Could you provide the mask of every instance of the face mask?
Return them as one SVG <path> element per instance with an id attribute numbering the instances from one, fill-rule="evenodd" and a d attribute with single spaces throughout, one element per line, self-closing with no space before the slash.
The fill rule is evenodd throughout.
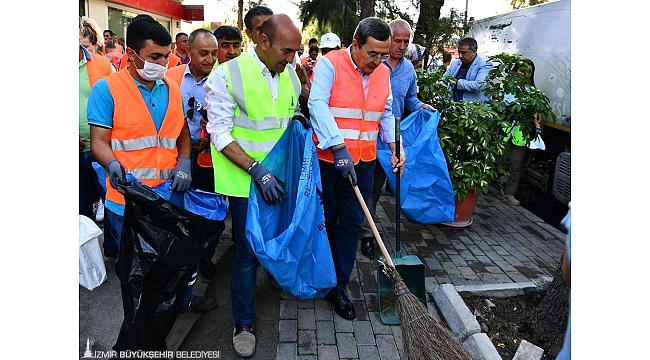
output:
<path id="1" fill-rule="evenodd" d="M 164 66 L 144 60 L 136 53 L 135 55 L 145 63 L 142 69 L 135 68 L 137 72 L 145 81 L 156 81 L 164 78 L 167 68 L 168 67 Z"/>

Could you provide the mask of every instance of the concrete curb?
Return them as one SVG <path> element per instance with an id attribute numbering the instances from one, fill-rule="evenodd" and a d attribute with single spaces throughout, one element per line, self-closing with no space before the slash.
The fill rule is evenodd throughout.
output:
<path id="1" fill-rule="evenodd" d="M 441 315 L 448 324 L 450 329 L 463 344 L 470 353 L 474 359 L 498 360 L 502 359 L 486 334 L 482 332 L 478 322 L 465 303 L 460 294 L 468 296 L 495 297 L 509 297 L 546 291 L 553 279 L 545 276 L 541 281 L 504 284 L 474 285 L 455 286 L 451 284 L 443 284 L 435 288 L 431 293 L 435 304 Z M 527 341 L 523 340 L 519 346 L 513 360 L 540 360 L 544 350 Z"/>

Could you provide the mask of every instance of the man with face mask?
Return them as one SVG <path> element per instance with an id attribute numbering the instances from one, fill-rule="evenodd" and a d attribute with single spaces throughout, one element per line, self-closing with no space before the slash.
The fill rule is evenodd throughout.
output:
<path id="1" fill-rule="evenodd" d="M 366 199 L 370 196 L 376 162 L 376 142 L 379 137 L 388 145 L 392 153 L 390 160 L 395 172 L 404 167 L 405 157 L 403 149 L 399 161 L 395 154 L 395 118 L 392 112 L 392 100 L 389 68 L 381 62 L 389 58 L 391 29 L 386 22 L 376 17 L 362 19 L 356 28 L 351 46 L 345 49 L 331 51 L 321 58 L 314 72 L 314 81 L 308 103 L 314 130 L 321 174 L 323 203 L 327 231 L 337 276 L 337 285 L 325 297 L 338 315 L 348 320 L 354 319 L 357 315 L 345 291 L 355 262 L 359 231 L 364 221 L 364 215 L 348 176 Z"/>
<path id="2" fill-rule="evenodd" d="M 301 37 L 300 31 L 287 14 L 275 14 L 261 24 L 255 48 L 219 66 L 206 82 L 208 113 L 207 129 L 213 148 L 215 191 L 228 196 L 232 220 L 232 230 L 235 243 L 235 252 L 231 274 L 232 304 L 234 321 L 233 346 L 238 356 L 249 357 L 255 353 L 256 339 L 253 326 L 255 313 L 254 298 L 256 287 L 256 272 L 259 262 L 246 237 L 246 223 L 249 193 L 252 179 L 266 202 L 275 205 L 283 202 L 285 195 L 282 182 L 272 173 L 260 164 L 282 135 L 294 115 L 300 113 L 298 98 L 300 94 L 300 82 L 291 63 L 300 45 Z"/>
<path id="3" fill-rule="evenodd" d="M 177 84 L 165 77 L 167 61 L 170 52 L 171 36 L 163 26 L 147 15 L 138 15 L 128 27 L 127 50 L 126 55 L 132 62 L 125 70 L 116 72 L 96 82 L 89 95 L 87 111 L 88 121 L 91 127 L 90 136 L 93 146 L 91 151 L 97 162 L 107 169 L 105 216 L 109 218 L 117 239 L 118 251 L 121 238 L 125 200 L 117 185 L 125 180 L 125 173 L 130 173 L 146 185 L 154 187 L 172 177 L 173 181 L 172 190 L 185 192 L 191 185 L 191 143 L 188 125 L 184 119 L 182 98 Z"/>

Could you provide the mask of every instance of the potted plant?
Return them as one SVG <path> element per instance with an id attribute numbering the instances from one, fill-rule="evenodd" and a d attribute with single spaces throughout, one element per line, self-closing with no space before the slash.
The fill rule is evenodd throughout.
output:
<path id="1" fill-rule="evenodd" d="M 441 118 L 438 129 L 438 134 L 441 146 L 445 154 L 456 203 L 455 222 L 449 225 L 458 227 L 469 226 L 478 195 L 487 193 L 491 183 L 507 172 L 504 158 L 507 154 L 508 148 L 504 140 L 509 123 L 488 103 L 459 101 L 454 102 L 446 85 L 453 77 L 445 76 L 440 69 L 430 73 L 418 72 L 418 80 L 419 94 L 422 101 L 430 104 L 440 112 Z"/>

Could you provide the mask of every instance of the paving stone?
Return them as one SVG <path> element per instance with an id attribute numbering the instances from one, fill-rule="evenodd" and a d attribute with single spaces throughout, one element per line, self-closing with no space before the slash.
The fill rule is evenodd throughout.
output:
<path id="1" fill-rule="evenodd" d="M 297 319 L 297 300 L 295 299 L 282 299 L 280 305 L 280 319 Z"/>
<path id="2" fill-rule="evenodd" d="M 375 340 L 373 331 L 372 326 L 370 321 L 354 321 L 353 324 L 354 331 L 354 335 L 356 342 L 357 346 L 366 345 L 375 345 Z"/>
<path id="3" fill-rule="evenodd" d="M 334 324 L 334 321 L 316 321 L 317 345 L 335 345 L 336 343 Z"/>
<path id="4" fill-rule="evenodd" d="M 317 355 L 317 350 L 316 331 L 308 330 L 298 330 L 298 354 L 310 354 Z"/>
<path id="5" fill-rule="evenodd" d="M 307 299 L 305 300 L 297 300 L 297 308 L 300 309 L 313 309 L 314 307 L 314 299 Z"/>
<path id="6" fill-rule="evenodd" d="M 375 277 L 373 276 L 366 276 L 364 275 L 361 279 L 360 283 L 363 291 L 365 293 L 376 293 L 377 291 L 377 281 Z"/>
<path id="7" fill-rule="evenodd" d="M 357 347 L 359 359 L 379 359 L 380 357 L 378 350 L 376 346 L 372 346 L 364 345 L 363 346 L 359 346 Z"/>
<path id="8" fill-rule="evenodd" d="M 336 338 L 339 356 L 342 359 L 346 358 L 349 359 L 354 359 L 358 358 L 357 347 L 352 333 L 342 333 L 336 332 Z"/>
<path id="9" fill-rule="evenodd" d="M 279 320 L 279 342 L 297 342 L 297 333 L 298 329 L 297 320 Z"/>
<path id="10" fill-rule="evenodd" d="M 297 345 L 294 341 L 294 343 L 278 343 L 277 350 L 276 360 L 292 360 L 296 359 L 297 355 Z"/>
<path id="11" fill-rule="evenodd" d="M 468 351 L 472 356 L 473 359 L 496 360 L 503 360 L 499 354 L 494 346 L 488 337 L 486 333 L 477 333 L 472 335 L 463 342 L 463 344 Z"/>
<path id="12" fill-rule="evenodd" d="M 368 313 L 364 300 L 351 300 L 351 302 L 355 310 L 356 317 L 355 320 L 369 320 Z"/>
<path id="13" fill-rule="evenodd" d="M 392 360 L 399 359 L 400 357 L 393 335 L 377 335 L 376 338 L 378 351 L 380 356 L 380 359 L 385 360 Z"/>
<path id="14" fill-rule="evenodd" d="M 334 313 L 333 317 L 334 319 L 335 330 L 337 333 L 341 332 L 345 332 L 352 333 L 353 331 L 352 321 L 341 318 L 339 315 Z"/>
<path id="15" fill-rule="evenodd" d="M 525 340 L 522 340 L 516 351 L 514 356 L 512 360 L 539 360 L 542 358 L 544 351 L 543 349 Z"/>
<path id="16" fill-rule="evenodd" d="M 350 282 L 347 286 L 346 290 L 346 294 L 350 300 L 363 300 L 363 293 L 360 282 Z"/>
<path id="17" fill-rule="evenodd" d="M 436 305 L 440 310 L 451 331 L 462 341 L 473 334 L 477 333 L 481 331 L 480 325 L 465 304 L 453 285 L 443 284 L 432 293 Z"/>
<path id="18" fill-rule="evenodd" d="M 378 297 L 377 292 L 372 292 L 374 293 L 364 293 L 365 304 L 368 312 L 375 312 L 379 311 Z"/>
<path id="19" fill-rule="evenodd" d="M 318 321 L 322 321 L 326 320 L 333 321 L 333 311 L 330 303 L 324 300 L 319 300 L 314 302 L 314 306 L 315 320 Z"/>
<path id="20" fill-rule="evenodd" d="M 299 360 L 316 360 L 318 359 L 317 355 L 298 355 L 296 359 Z"/>
<path id="21" fill-rule="evenodd" d="M 319 345 L 318 348 L 318 359 L 321 360 L 339 360 L 338 350 L 337 346 L 333 345 Z"/>
<path id="22" fill-rule="evenodd" d="M 308 309 L 298 309 L 298 330 L 315 330 L 316 328 L 314 308 Z"/>
<path id="23" fill-rule="evenodd" d="M 383 324 L 380 317 L 379 312 L 370 312 L 369 315 L 372 326 L 373 332 L 375 335 L 380 334 L 392 334 L 391 325 Z"/>

